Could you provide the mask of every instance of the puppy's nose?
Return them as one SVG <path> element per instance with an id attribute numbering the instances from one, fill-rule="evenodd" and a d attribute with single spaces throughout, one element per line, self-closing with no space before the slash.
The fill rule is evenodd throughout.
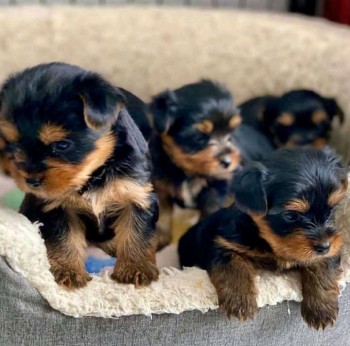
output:
<path id="1" fill-rule="evenodd" d="M 315 251 L 319 254 L 322 255 L 327 254 L 330 248 L 330 243 L 328 242 L 324 242 L 320 243 L 314 246 Z"/>
<path id="2" fill-rule="evenodd" d="M 225 156 L 220 159 L 220 164 L 223 168 L 227 168 L 231 165 L 232 161 L 231 157 L 228 155 Z"/>
<path id="3" fill-rule="evenodd" d="M 27 178 L 26 181 L 27 185 L 29 185 L 31 187 L 38 187 L 42 184 L 42 180 L 44 179 L 40 178 Z"/>

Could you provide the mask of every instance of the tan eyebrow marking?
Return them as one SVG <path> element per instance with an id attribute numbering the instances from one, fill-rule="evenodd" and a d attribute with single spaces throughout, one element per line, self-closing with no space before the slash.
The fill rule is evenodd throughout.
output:
<path id="1" fill-rule="evenodd" d="M 282 125 L 285 126 L 290 126 L 294 123 L 295 119 L 294 115 L 291 113 L 284 112 L 277 118 L 277 122 Z"/>
<path id="2" fill-rule="evenodd" d="M 310 208 L 310 204 L 307 200 L 303 199 L 295 199 L 290 201 L 285 205 L 285 207 L 286 209 L 292 211 L 303 213 L 307 212 Z"/>
<path id="3" fill-rule="evenodd" d="M 345 196 L 346 192 L 346 190 L 342 187 L 332 192 L 331 193 L 328 198 L 328 205 L 332 207 L 336 206 L 336 205 L 342 201 Z"/>
<path id="4" fill-rule="evenodd" d="M 48 145 L 54 142 L 62 140 L 66 138 L 68 134 L 68 131 L 63 128 L 62 126 L 49 123 L 48 124 L 44 124 L 40 130 L 39 135 L 39 139 L 46 145 Z"/>
<path id="5" fill-rule="evenodd" d="M 229 126 L 232 130 L 233 129 L 237 127 L 242 123 L 242 119 L 241 116 L 236 114 L 237 115 L 233 115 L 229 121 Z"/>
<path id="6" fill-rule="evenodd" d="M 195 126 L 200 132 L 204 133 L 209 134 L 213 131 L 214 127 L 214 124 L 209 120 L 203 120 L 203 121 L 195 125 Z"/>
<path id="7" fill-rule="evenodd" d="M 328 117 L 325 111 L 319 110 L 315 112 L 312 115 L 311 119 L 313 123 L 317 125 L 318 124 L 328 119 Z"/>
<path id="8" fill-rule="evenodd" d="M 0 119 L 0 130 L 3 135 L 8 142 L 17 142 L 20 136 L 18 131 L 15 125 L 11 123 L 4 119 Z"/>

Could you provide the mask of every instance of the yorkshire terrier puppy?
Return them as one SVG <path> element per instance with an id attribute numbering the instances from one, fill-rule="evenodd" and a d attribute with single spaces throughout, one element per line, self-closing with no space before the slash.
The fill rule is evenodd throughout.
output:
<path id="1" fill-rule="evenodd" d="M 151 175 L 148 145 L 128 112 L 143 112 L 137 106 L 134 95 L 114 87 L 97 74 L 71 65 L 60 63 L 39 65 L 14 75 L 5 82 L 0 93 L 0 130 L 6 154 L 7 169 L 18 185 L 27 194 L 19 211 L 33 222 L 41 222 L 40 229 L 45 242 L 52 273 L 59 284 L 69 288 L 84 287 L 90 279 L 84 265 L 86 244 L 94 244 L 118 259 L 111 277 L 119 283 L 130 283 L 138 286 L 147 285 L 158 278 L 155 256 L 156 247 L 155 226 L 158 216 L 158 206 L 151 182 Z"/>
<path id="2" fill-rule="evenodd" d="M 281 149 L 272 153 L 260 163 L 254 163 L 234 175 L 233 181 L 235 204 L 230 207 L 222 209 L 199 222 L 182 237 L 179 244 L 179 253 L 182 266 L 198 266 L 208 271 L 211 280 L 217 291 L 220 305 L 228 315 L 243 320 L 254 317 L 258 311 L 256 299 L 257 294 L 255 279 L 258 269 L 277 271 L 292 269 L 300 271 L 303 297 L 301 308 L 302 316 L 309 326 L 319 329 L 333 324 L 338 314 L 338 301 L 339 289 L 337 281 L 341 275 L 340 260 L 340 253 L 342 245 L 342 232 L 334 225 L 334 209 L 342 200 L 347 190 L 347 175 L 338 158 L 328 149 L 298 148 L 300 149 Z"/>
<path id="3" fill-rule="evenodd" d="M 240 105 L 243 122 L 259 130 L 271 139 L 271 143 L 276 147 L 293 147 L 305 145 L 311 145 L 320 148 L 324 147 L 328 143 L 332 127 L 332 122 L 335 117 L 339 117 L 340 123 L 344 123 L 344 114 L 334 98 L 326 98 L 311 90 L 294 90 L 284 94 L 280 97 L 269 96 L 254 98 Z"/>
<path id="4" fill-rule="evenodd" d="M 238 142 L 243 142 L 245 152 L 258 154 L 271 150 L 271 146 L 263 136 L 253 129 L 245 127 L 235 136 L 233 134 L 241 123 L 241 118 L 230 92 L 219 84 L 206 80 L 187 85 L 173 91 L 166 91 L 154 97 L 149 107 L 155 133 L 151 141 L 150 146 L 153 165 L 153 174 L 154 184 L 160 203 L 160 217 L 157 227 L 160 248 L 168 244 L 171 239 L 171 227 L 173 207 L 175 203 L 184 208 L 191 208 L 200 209 L 205 216 L 225 204 L 228 188 L 233 172 L 242 166 L 244 158 Z"/>

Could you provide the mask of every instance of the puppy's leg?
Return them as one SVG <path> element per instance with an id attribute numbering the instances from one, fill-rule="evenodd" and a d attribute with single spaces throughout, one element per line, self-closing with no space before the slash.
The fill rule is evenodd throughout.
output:
<path id="1" fill-rule="evenodd" d="M 118 282 L 122 283 L 133 284 L 137 287 L 149 285 L 153 281 L 157 280 L 159 275 L 155 257 L 156 249 L 155 224 L 158 216 L 158 207 L 156 197 L 154 193 L 149 193 L 147 205 L 138 205 L 131 201 L 123 205 L 113 204 L 105 209 L 110 210 L 108 219 L 115 219 L 110 225 L 114 230 L 115 237 L 111 240 L 97 245 L 111 255 L 117 257 L 117 262 L 111 277 Z"/>
<path id="2" fill-rule="evenodd" d="M 257 314 L 258 310 L 256 299 L 257 293 L 254 278 L 255 280 L 256 273 L 253 264 L 248 260 L 235 253 L 222 253 L 218 256 L 216 256 L 215 262 L 211 267 L 209 271 L 210 278 L 217 291 L 220 307 L 227 313 L 228 317 L 233 316 L 237 318 L 241 321 L 252 318 Z"/>
<path id="3" fill-rule="evenodd" d="M 171 201 L 169 196 L 161 194 L 158 195 L 159 201 L 159 219 L 156 225 L 157 243 L 157 250 L 160 250 L 171 243 L 172 239 L 172 232 L 173 210 L 173 204 Z"/>
<path id="4" fill-rule="evenodd" d="M 170 193 L 171 189 L 173 188 L 171 184 L 161 180 L 154 180 L 154 186 L 159 202 L 159 217 L 158 221 L 156 225 L 157 245 L 157 250 L 160 250 L 172 242 L 172 232 L 173 210 L 174 212 L 173 204 Z"/>
<path id="5" fill-rule="evenodd" d="M 54 276 L 57 283 L 69 289 L 79 288 L 85 286 L 91 279 L 85 269 L 85 250 L 87 246 L 85 238 L 84 229 L 80 220 L 73 212 L 72 210 L 68 212 L 60 207 L 47 211 L 45 205 L 32 195 L 26 195 L 20 211 L 33 222 L 38 221 L 43 224 L 40 228 L 41 233 L 46 245 L 49 262 L 51 266 L 50 270 Z"/>
<path id="6" fill-rule="evenodd" d="M 332 326 L 337 318 L 339 308 L 338 304 L 339 288 L 337 281 L 340 277 L 341 273 L 339 258 L 331 258 L 319 263 L 301 268 L 302 287 L 303 297 L 301 308 L 301 312 L 304 319 L 309 326 L 316 329 L 324 329 L 328 326 Z"/>

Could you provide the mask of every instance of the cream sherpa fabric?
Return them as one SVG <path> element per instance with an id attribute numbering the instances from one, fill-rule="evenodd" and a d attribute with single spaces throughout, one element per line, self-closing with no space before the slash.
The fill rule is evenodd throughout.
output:
<path id="1" fill-rule="evenodd" d="M 269 93 L 281 93 L 292 88 L 311 88 L 330 96 L 336 96 L 350 119 L 350 28 L 317 19 L 268 13 L 253 13 L 235 10 L 191 9 L 185 8 L 125 7 L 16 7 L 0 9 L 0 29 L 0 81 L 4 80 L 8 74 L 36 63 L 61 60 L 100 72 L 117 85 L 125 87 L 146 100 L 152 95 L 166 88 L 173 88 L 205 77 L 224 82 L 240 102 L 254 96 Z M 350 159 L 350 120 L 345 125 L 335 133 L 334 142 L 339 150 Z"/>
<path id="2" fill-rule="evenodd" d="M 50 271 L 45 246 L 39 232 L 38 225 L 32 224 L 23 216 L 14 211 L 6 209 L 0 209 L 0 256 L 4 256 L 13 269 L 20 273 L 34 286 L 53 308 L 67 315 L 78 317 L 88 316 L 107 317 L 118 317 L 127 315 L 142 314 L 147 315 L 165 313 L 179 313 L 189 310 L 199 310 L 203 312 L 217 308 L 217 296 L 206 272 L 197 268 L 188 268 L 182 271 L 173 267 L 162 268 L 159 280 L 148 287 L 139 289 L 135 289 L 133 285 L 117 284 L 110 279 L 108 269 L 94 277 L 85 288 L 70 292 L 57 285 Z M 302 299 L 300 283 L 298 274 L 293 272 L 277 275 L 262 271 L 256 279 L 258 290 L 258 306 L 273 305 L 286 300 L 301 301 Z M 344 278 L 340 285 L 350 281 L 349 244 L 349 232 L 346 231 L 346 249 L 343 262 L 344 270 Z M 339 210 L 338 215 L 339 222 L 345 230 L 349 230 L 349 199 Z M 176 246 L 172 246 L 171 252 L 176 251 Z"/>

